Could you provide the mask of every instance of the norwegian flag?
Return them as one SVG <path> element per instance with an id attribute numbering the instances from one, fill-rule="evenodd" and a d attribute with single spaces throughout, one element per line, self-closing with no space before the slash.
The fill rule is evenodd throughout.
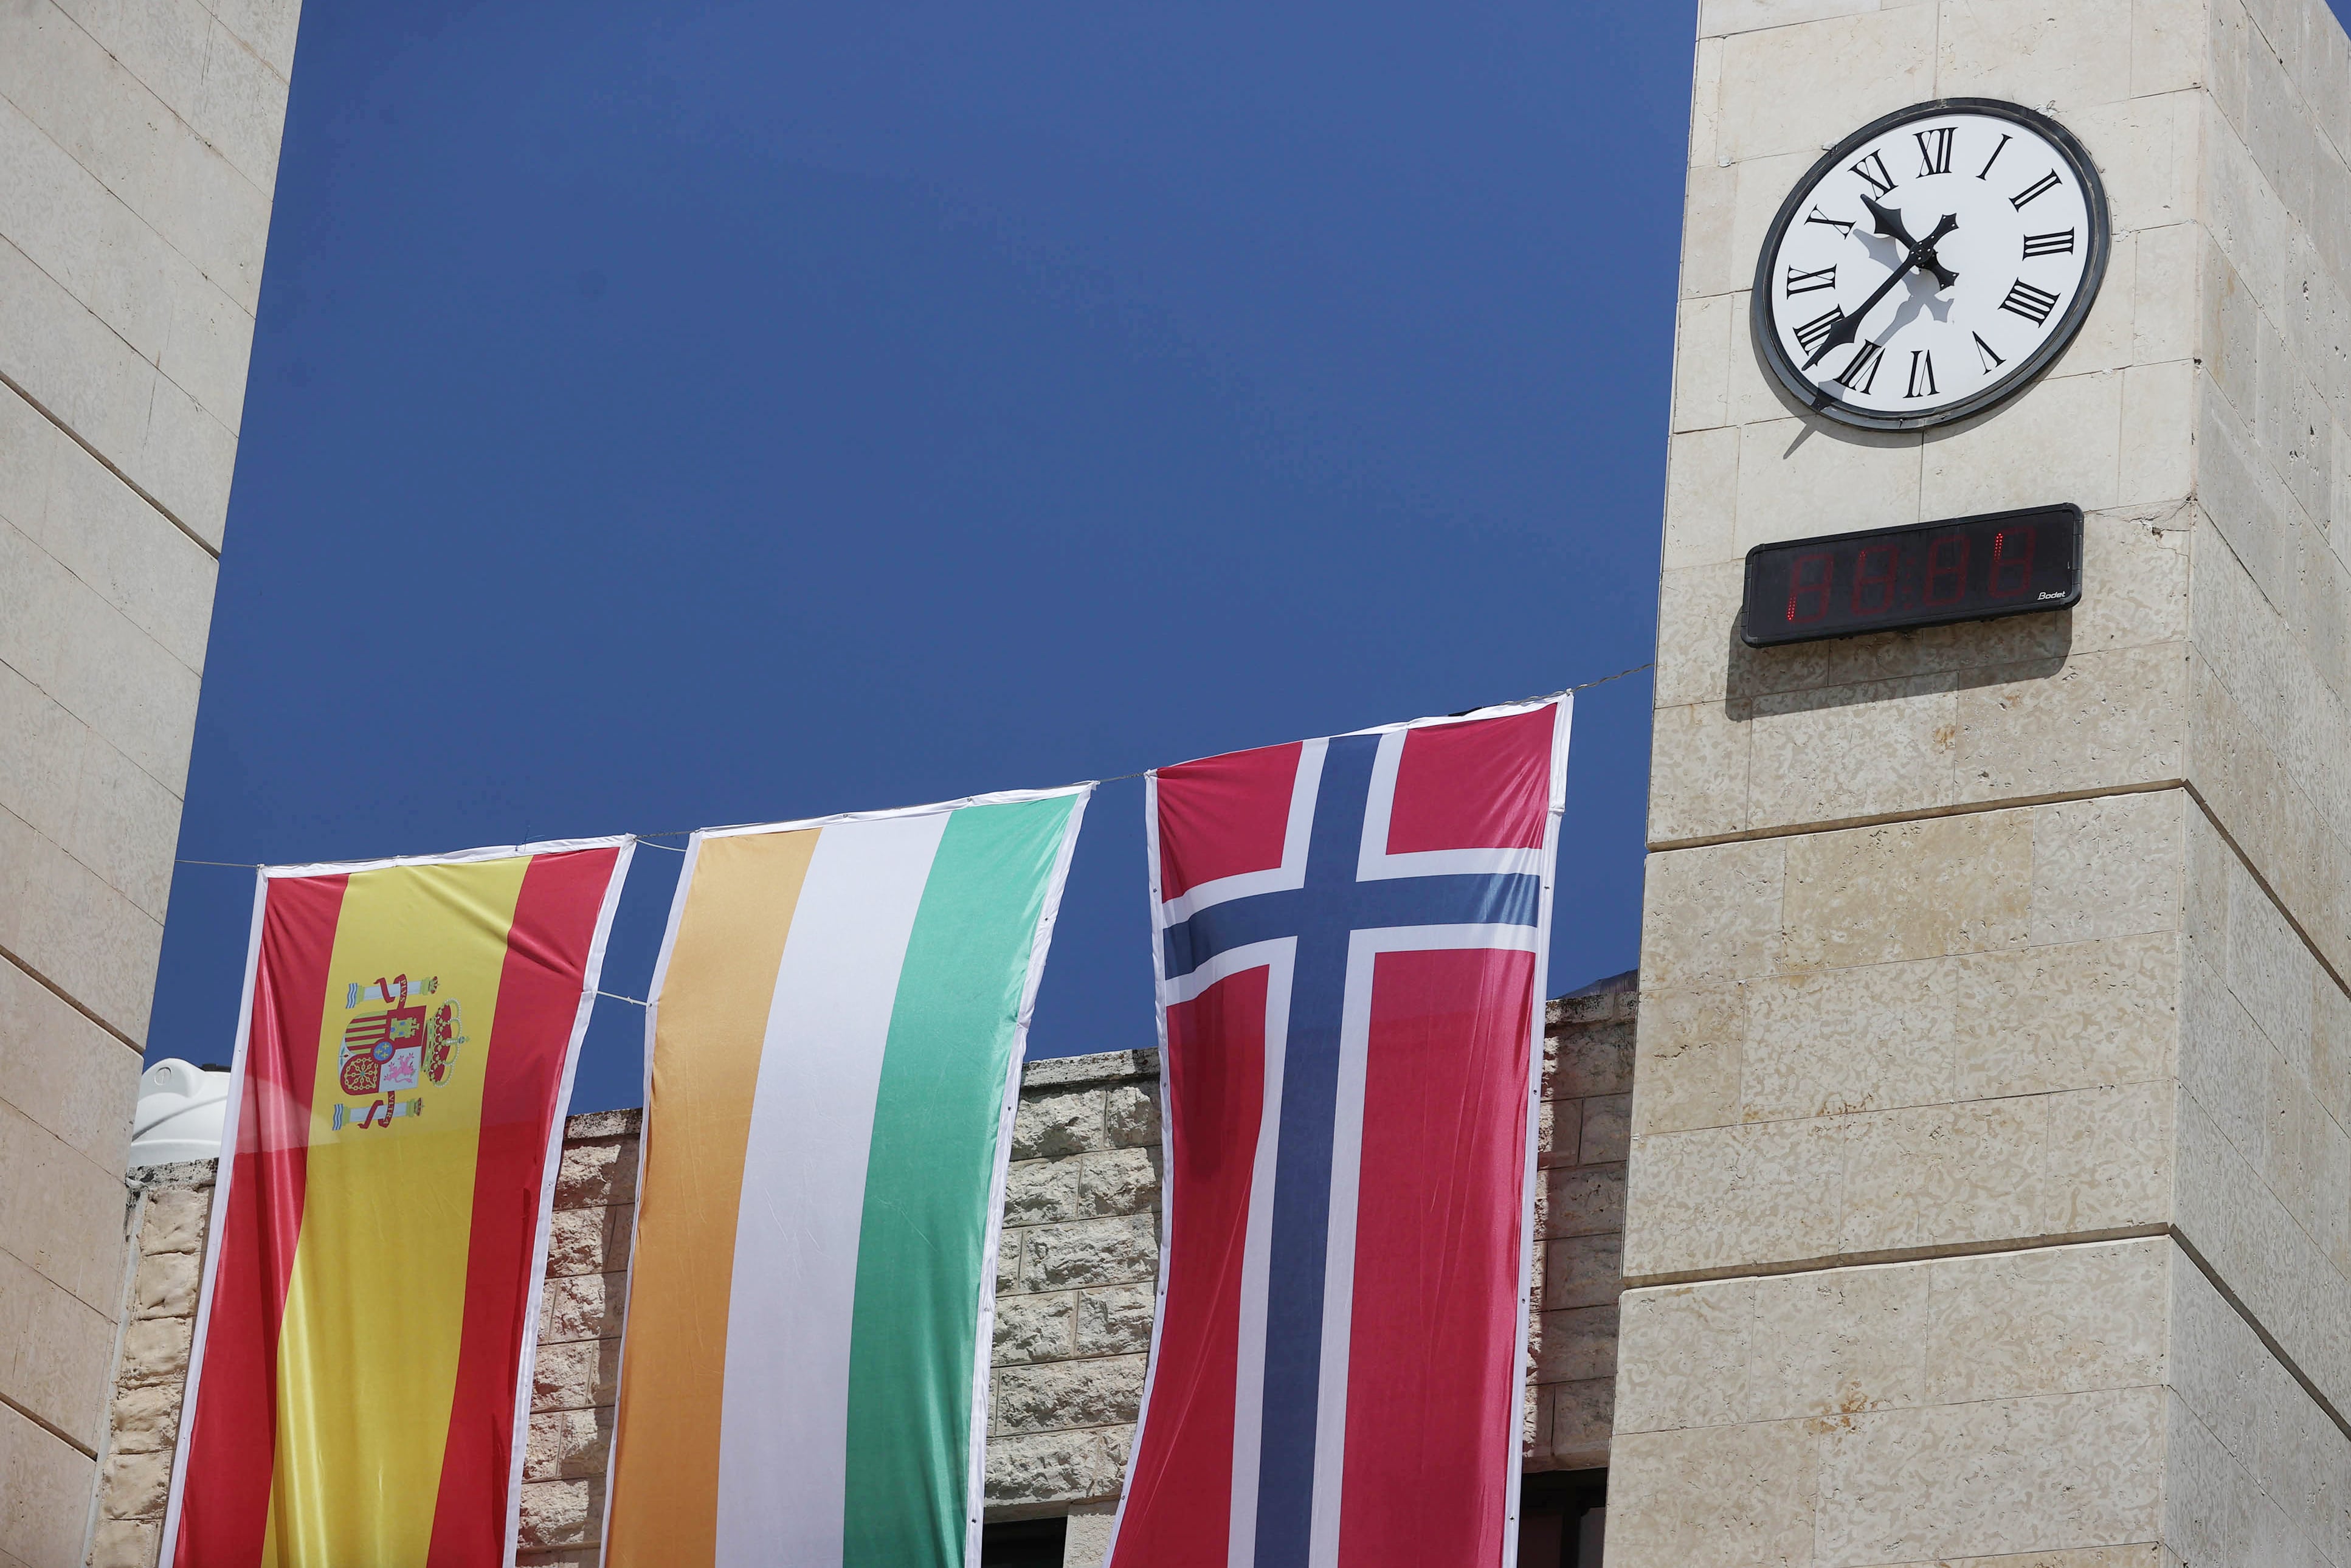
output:
<path id="1" fill-rule="evenodd" d="M 1566 697 L 1214 758 L 1157 770 L 1147 779 L 1167 1151 L 1161 1297 L 1144 1410 L 1109 1556 L 1110 1568 L 1504 1568 L 1514 1560 L 1541 1007 L 1571 715 Z"/>

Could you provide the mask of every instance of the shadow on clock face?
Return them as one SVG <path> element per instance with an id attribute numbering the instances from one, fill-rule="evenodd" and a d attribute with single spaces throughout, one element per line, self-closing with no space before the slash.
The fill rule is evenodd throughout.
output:
<path id="1" fill-rule="evenodd" d="M 1789 415 L 1800 421 L 1799 428 L 1780 455 L 1782 459 L 1792 458 L 1806 444 L 1820 438 L 1851 446 L 1886 448 L 1916 448 L 1930 441 L 1950 439 L 2007 416 L 2019 416 L 2038 385 L 2063 373 L 2071 344 L 2021 388 L 2001 402 L 1974 414 L 1930 428 L 1896 431 L 1877 430 L 1850 425 L 1823 416 L 1812 405 L 1799 399 L 1771 371 L 1754 326 L 1750 320 L 1748 349 L 1757 378 Z M 1892 319 L 1896 331 L 1916 320 L 1948 321 L 1952 302 L 1923 289 L 1902 302 Z"/>

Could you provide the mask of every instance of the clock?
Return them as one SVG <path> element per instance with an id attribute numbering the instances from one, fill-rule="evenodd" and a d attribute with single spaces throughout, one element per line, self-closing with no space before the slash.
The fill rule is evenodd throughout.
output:
<path id="1" fill-rule="evenodd" d="M 1954 99 L 1914 105 L 1862 127 L 1815 163 L 1782 204 L 1760 255 L 1752 298 L 1752 329 L 1763 359 L 1786 389 L 1813 411 L 1846 424 L 1878 430 L 1916 430 L 1967 418 L 2016 393 L 2050 365 L 2080 329 L 2102 282 L 2110 246 L 2108 208 L 2097 171 L 2081 143 L 2057 121 L 2022 106 L 1989 99 Z"/>

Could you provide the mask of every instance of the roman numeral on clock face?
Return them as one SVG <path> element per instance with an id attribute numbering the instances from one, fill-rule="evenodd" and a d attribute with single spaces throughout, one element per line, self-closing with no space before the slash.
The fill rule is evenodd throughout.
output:
<path id="1" fill-rule="evenodd" d="M 2037 327 L 2043 325 L 2058 301 L 2059 296 L 2018 280 L 2012 286 L 2007 297 L 1999 308 L 2030 320 Z"/>
<path id="2" fill-rule="evenodd" d="M 1874 193 L 1882 197 L 1892 190 L 1896 183 L 1887 171 L 1881 152 L 1872 152 L 1851 167 L 1851 171 L 1871 186 Z"/>
<path id="3" fill-rule="evenodd" d="M 1843 312 L 1840 307 L 1833 307 L 1826 313 L 1796 328 L 1795 335 L 1803 350 L 1808 353 L 1815 350 L 1833 330 L 1843 318 Z"/>
<path id="4" fill-rule="evenodd" d="M 2037 197 L 2058 184 L 2059 179 L 2053 171 L 2043 175 L 2040 180 L 2011 198 L 2012 207 L 2020 211 Z"/>
<path id="5" fill-rule="evenodd" d="M 1835 381 L 1851 391 L 1865 395 L 1871 393 L 1876 371 L 1883 359 L 1883 345 L 1865 340 L 1857 350 L 1852 361 Z"/>
<path id="6" fill-rule="evenodd" d="M 1876 431 L 1926 431 L 1971 419 L 2016 394 L 2076 336 L 2099 290 L 2114 233 L 2098 172 L 2076 136 L 2044 112 L 2001 101 L 1938 98 L 1876 119 L 1836 143 L 1787 190 L 1771 182 L 1778 204 L 1759 250 L 1744 251 L 1752 289 L 1737 297 L 1769 384 L 1809 420 Z"/>
<path id="7" fill-rule="evenodd" d="M 1928 350 L 1912 350 L 1907 396 L 1914 398 L 1936 396 L 1938 391 L 1934 377 L 1931 352 Z"/>

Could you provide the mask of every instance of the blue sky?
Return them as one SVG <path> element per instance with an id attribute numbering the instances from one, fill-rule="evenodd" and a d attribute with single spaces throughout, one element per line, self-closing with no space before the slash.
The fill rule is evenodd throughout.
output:
<path id="1" fill-rule="evenodd" d="M 289 862 L 812 815 L 1123 774 L 1156 763 L 1535 695 L 1651 657 L 1692 5 L 754 5 L 310 2 L 303 21 L 180 855 Z M 1638 675 L 1585 692 L 1578 708 L 1552 972 L 1554 991 L 1632 966 L 1636 952 L 1650 688 Z M 1031 1043 L 1043 1055 L 1147 1044 L 1153 1032 L 1139 783 L 1101 789 L 1080 846 Z M 182 864 L 175 879 L 149 1055 L 227 1060 L 252 894 L 249 873 Z M 679 857 L 640 852 L 604 984 L 643 996 Z M 642 1013 L 601 1002 L 583 1058 L 577 1109 L 639 1101 Z"/>

